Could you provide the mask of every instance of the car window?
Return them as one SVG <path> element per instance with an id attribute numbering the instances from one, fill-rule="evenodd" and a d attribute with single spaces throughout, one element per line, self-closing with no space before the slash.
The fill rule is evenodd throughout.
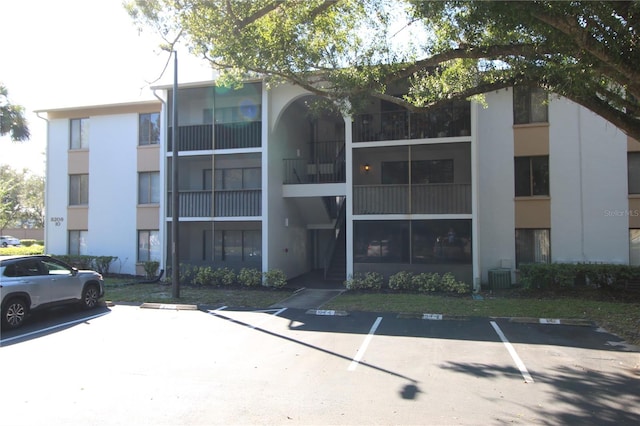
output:
<path id="1" fill-rule="evenodd" d="M 65 265 L 59 263 L 52 260 L 44 260 L 42 262 L 45 268 L 49 275 L 64 275 L 71 274 L 72 271 Z"/>
<path id="2" fill-rule="evenodd" d="M 36 259 L 27 259 L 15 263 L 15 277 L 34 276 L 43 275 L 43 272 L 40 267 L 40 262 Z"/>

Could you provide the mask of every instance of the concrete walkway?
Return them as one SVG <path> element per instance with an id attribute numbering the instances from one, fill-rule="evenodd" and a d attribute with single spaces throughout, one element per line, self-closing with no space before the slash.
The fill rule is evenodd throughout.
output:
<path id="1" fill-rule="evenodd" d="M 286 307 L 286 308 L 309 309 L 318 309 L 327 302 L 341 294 L 345 290 L 331 289 L 313 289 L 303 288 L 289 297 L 269 307 L 272 308 L 281 308 Z"/>

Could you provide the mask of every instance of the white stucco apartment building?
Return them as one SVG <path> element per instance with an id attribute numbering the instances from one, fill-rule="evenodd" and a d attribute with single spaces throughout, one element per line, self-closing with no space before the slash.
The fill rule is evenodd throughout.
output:
<path id="1" fill-rule="evenodd" d="M 269 89 L 258 79 L 236 90 L 216 87 L 214 81 L 181 85 L 178 94 L 179 251 L 181 264 L 282 269 L 289 279 L 320 268 L 329 279 L 342 280 L 355 272 L 378 271 L 388 276 L 398 270 L 448 272 L 476 286 L 488 282 L 492 270 L 507 271 L 514 283 L 519 264 L 526 262 L 605 262 L 640 265 L 640 144 L 595 114 L 563 98 L 530 89 L 510 89 L 486 94 L 487 107 L 460 101 L 426 114 L 409 113 L 394 105 L 373 98 L 365 111 L 352 117 L 310 107 L 316 98 L 296 86 L 282 85 Z M 110 272 L 142 275 L 144 260 L 159 260 L 163 269 L 171 265 L 172 87 L 158 87 L 158 101 L 116 104 L 47 110 L 48 128 L 45 250 L 52 254 L 82 254 L 118 256 Z"/>

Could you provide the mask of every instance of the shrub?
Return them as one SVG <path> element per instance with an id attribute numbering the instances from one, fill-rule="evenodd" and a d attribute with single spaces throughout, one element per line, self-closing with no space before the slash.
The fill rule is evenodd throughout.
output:
<path id="1" fill-rule="evenodd" d="M 357 290 L 361 289 L 374 290 L 379 290 L 382 286 L 384 278 L 381 273 L 373 272 L 368 272 L 364 273 L 356 273 L 350 276 L 344 283 L 346 288 L 350 290 Z"/>
<path id="2" fill-rule="evenodd" d="M 147 279 L 150 279 L 156 276 L 160 263 L 157 261 L 144 261 L 143 265 Z"/>
<path id="3" fill-rule="evenodd" d="M 95 271 L 103 275 L 108 273 L 110 266 L 117 258 L 113 256 L 97 256 L 92 259 L 92 264 Z"/>
<path id="4" fill-rule="evenodd" d="M 181 283 L 187 285 L 192 284 L 196 275 L 198 271 L 198 268 L 192 265 L 188 264 L 180 264 L 179 279 Z"/>
<path id="5" fill-rule="evenodd" d="M 413 284 L 413 273 L 406 271 L 401 271 L 389 277 L 389 288 L 395 290 L 413 290 L 417 288 Z"/>
<path id="6" fill-rule="evenodd" d="M 269 270 L 264 273 L 264 284 L 269 287 L 280 288 L 284 287 L 287 283 L 286 276 L 283 271 L 278 269 Z"/>
<path id="7" fill-rule="evenodd" d="M 418 291 L 423 292 L 433 292 L 439 290 L 440 286 L 440 278 L 439 274 L 435 273 L 425 273 L 427 272 L 412 276 L 412 284 Z"/>
<path id="8" fill-rule="evenodd" d="M 225 267 L 216 269 L 213 273 L 213 280 L 217 286 L 231 286 L 235 283 L 236 279 L 236 275 L 234 271 L 227 267 Z"/>
<path id="9" fill-rule="evenodd" d="M 555 263 L 553 264 L 530 264 L 520 265 L 520 282 L 525 288 L 546 290 L 550 289 L 575 287 L 575 286 L 584 282 L 588 282 L 592 285 L 599 288 L 609 288 L 622 283 L 631 278 L 640 278 L 640 267 L 624 265 L 604 264 L 563 264 Z"/>
<path id="10" fill-rule="evenodd" d="M 36 240 L 34 239 L 22 239 L 24 240 L 20 240 L 21 245 L 25 247 L 30 247 L 35 244 L 36 244 Z"/>
<path id="11" fill-rule="evenodd" d="M 39 245 L 28 246 L 30 247 L 25 246 L 15 247 L 14 246 L 6 247 L 7 248 L 0 247 L 0 255 L 38 255 L 44 254 L 44 247 Z"/>
<path id="12" fill-rule="evenodd" d="M 256 287 L 262 285 L 262 273 L 258 269 L 252 268 L 242 268 L 238 275 L 238 279 L 239 283 L 243 286 L 252 287 Z"/>
<path id="13" fill-rule="evenodd" d="M 203 266 L 201 267 L 197 267 L 193 278 L 193 284 L 200 286 L 212 285 L 214 281 L 214 273 L 212 268 L 207 266 Z"/>
<path id="14" fill-rule="evenodd" d="M 453 274 L 448 272 L 443 275 L 441 281 L 441 290 L 446 292 L 462 294 L 470 292 L 471 290 L 470 286 L 462 281 L 458 281 Z"/>

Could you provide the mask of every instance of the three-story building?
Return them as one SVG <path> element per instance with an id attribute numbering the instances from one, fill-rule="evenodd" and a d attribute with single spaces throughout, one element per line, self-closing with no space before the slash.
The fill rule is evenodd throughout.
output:
<path id="1" fill-rule="evenodd" d="M 282 269 L 290 278 L 319 269 L 327 279 L 342 280 L 356 272 L 376 271 L 388 276 L 398 271 L 451 273 L 476 287 L 490 279 L 489 271 L 499 268 L 515 278 L 519 264 L 529 262 L 603 262 L 640 264 L 640 144 L 598 116 L 565 99 L 524 87 L 486 94 L 487 107 L 468 102 L 455 102 L 427 113 L 414 113 L 376 98 L 354 116 L 345 116 L 334 110 L 320 107 L 315 96 L 293 85 L 281 85 L 268 89 L 262 80 L 253 80 L 236 89 L 217 87 L 214 81 L 181 85 L 178 92 L 177 158 L 173 158 L 172 86 L 155 88 L 159 101 L 48 110 L 47 213 L 46 246 L 47 252 L 118 256 L 112 272 L 141 274 L 144 261 L 157 259 L 165 268 L 171 264 L 172 174 L 177 163 L 179 211 L 179 263 L 233 268 Z"/>

